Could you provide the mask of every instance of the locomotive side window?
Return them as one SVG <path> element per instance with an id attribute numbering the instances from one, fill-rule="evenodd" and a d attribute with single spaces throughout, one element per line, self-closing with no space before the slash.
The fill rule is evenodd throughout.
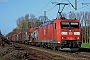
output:
<path id="1" fill-rule="evenodd" d="M 61 28 L 79 28 L 79 23 L 77 22 L 61 22 Z"/>

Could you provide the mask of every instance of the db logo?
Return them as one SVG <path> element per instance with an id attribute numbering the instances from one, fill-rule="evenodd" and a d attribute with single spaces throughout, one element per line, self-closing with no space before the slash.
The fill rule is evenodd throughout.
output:
<path id="1" fill-rule="evenodd" d="M 72 35 L 72 32 L 69 32 L 69 35 Z"/>

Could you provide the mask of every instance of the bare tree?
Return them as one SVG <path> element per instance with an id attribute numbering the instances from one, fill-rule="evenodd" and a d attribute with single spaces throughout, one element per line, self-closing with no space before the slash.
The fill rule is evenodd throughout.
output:
<path id="1" fill-rule="evenodd" d="M 26 29 L 25 20 L 23 16 L 20 18 L 18 18 L 16 22 L 18 29 L 20 29 L 20 31 L 22 31 Z"/>
<path id="2" fill-rule="evenodd" d="M 31 27 L 34 27 L 36 24 L 37 17 L 36 19 L 34 14 L 30 14 L 30 20 L 31 24 L 30 22 Z"/>
<path id="3" fill-rule="evenodd" d="M 21 19 L 19 17 L 16 22 L 18 28 L 20 28 Z"/>
<path id="4" fill-rule="evenodd" d="M 29 14 L 26 14 L 25 16 L 25 20 L 29 21 Z"/>
<path id="5" fill-rule="evenodd" d="M 30 18 L 32 21 L 35 17 L 35 15 L 34 14 L 30 14 Z"/>
<path id="6" fill-rule="evenodd" d="M 83 26 L 82 31 L 83 29 L 83 35 L 82 33 L 83 39 L 84 39 L 86 43 L 90 42 L 90 19 L 89 15 L 90 17 L 90 12 L 85 11 L 87 12 L 82 12 L 82 16 Z"/>
<path id="7" fill-rule="evenodd" d="M 89 11 L 88 18 L 88 26 L 89 28 L 88 27 L 89 35 L 89 44 L 90 42 L 90 13 Z"/>
<path id="8" fill-rule="evenodd" d="M 47 17 L 43 16 L 39 16 L 38 19 L 44 23 L 46 18 L 46 22 L 47 21 L 51 20 L 46 16 Z"/>
<path id="9" fill-rule="evenodd" d="M 85 12 L 86 25 L 86 33 L 87 39 L 86 37 L 88 44 L 90 41 L 90 12 L 86 11 L 88 12 Z"/>

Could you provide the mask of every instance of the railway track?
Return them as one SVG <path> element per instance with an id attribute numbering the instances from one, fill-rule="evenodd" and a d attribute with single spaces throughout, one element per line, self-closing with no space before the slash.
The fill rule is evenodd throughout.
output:
<path id="1" fill-rule="evenodd" d="M 56 60 L 60 59 L 65 60 L 90 60 L 90 53 L 86 52 L 79 52 L 73 53 L 67 52 L 57 51 L 49 49 L 47 49 L 40 47 L 33 46 L 24 44 L 14 43 L 13 44 L 16 48 L 19 47 L 19 49 L 27 51 L 30 55 L 31 56 L 33 56 L 32 59 L 36 58 L 34 59 L 39 60 Z M 33 53 L 32 54 L 32 52 L 33 52 Z"/>

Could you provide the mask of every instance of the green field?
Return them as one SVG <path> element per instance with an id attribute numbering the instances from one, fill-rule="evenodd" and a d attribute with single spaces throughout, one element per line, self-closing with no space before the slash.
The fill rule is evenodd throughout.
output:
<path id="1" fill-rule="evenodd" d="M 90 48 L 90 43 L 82 43 L 81 47 L 86 48 Z"/>

